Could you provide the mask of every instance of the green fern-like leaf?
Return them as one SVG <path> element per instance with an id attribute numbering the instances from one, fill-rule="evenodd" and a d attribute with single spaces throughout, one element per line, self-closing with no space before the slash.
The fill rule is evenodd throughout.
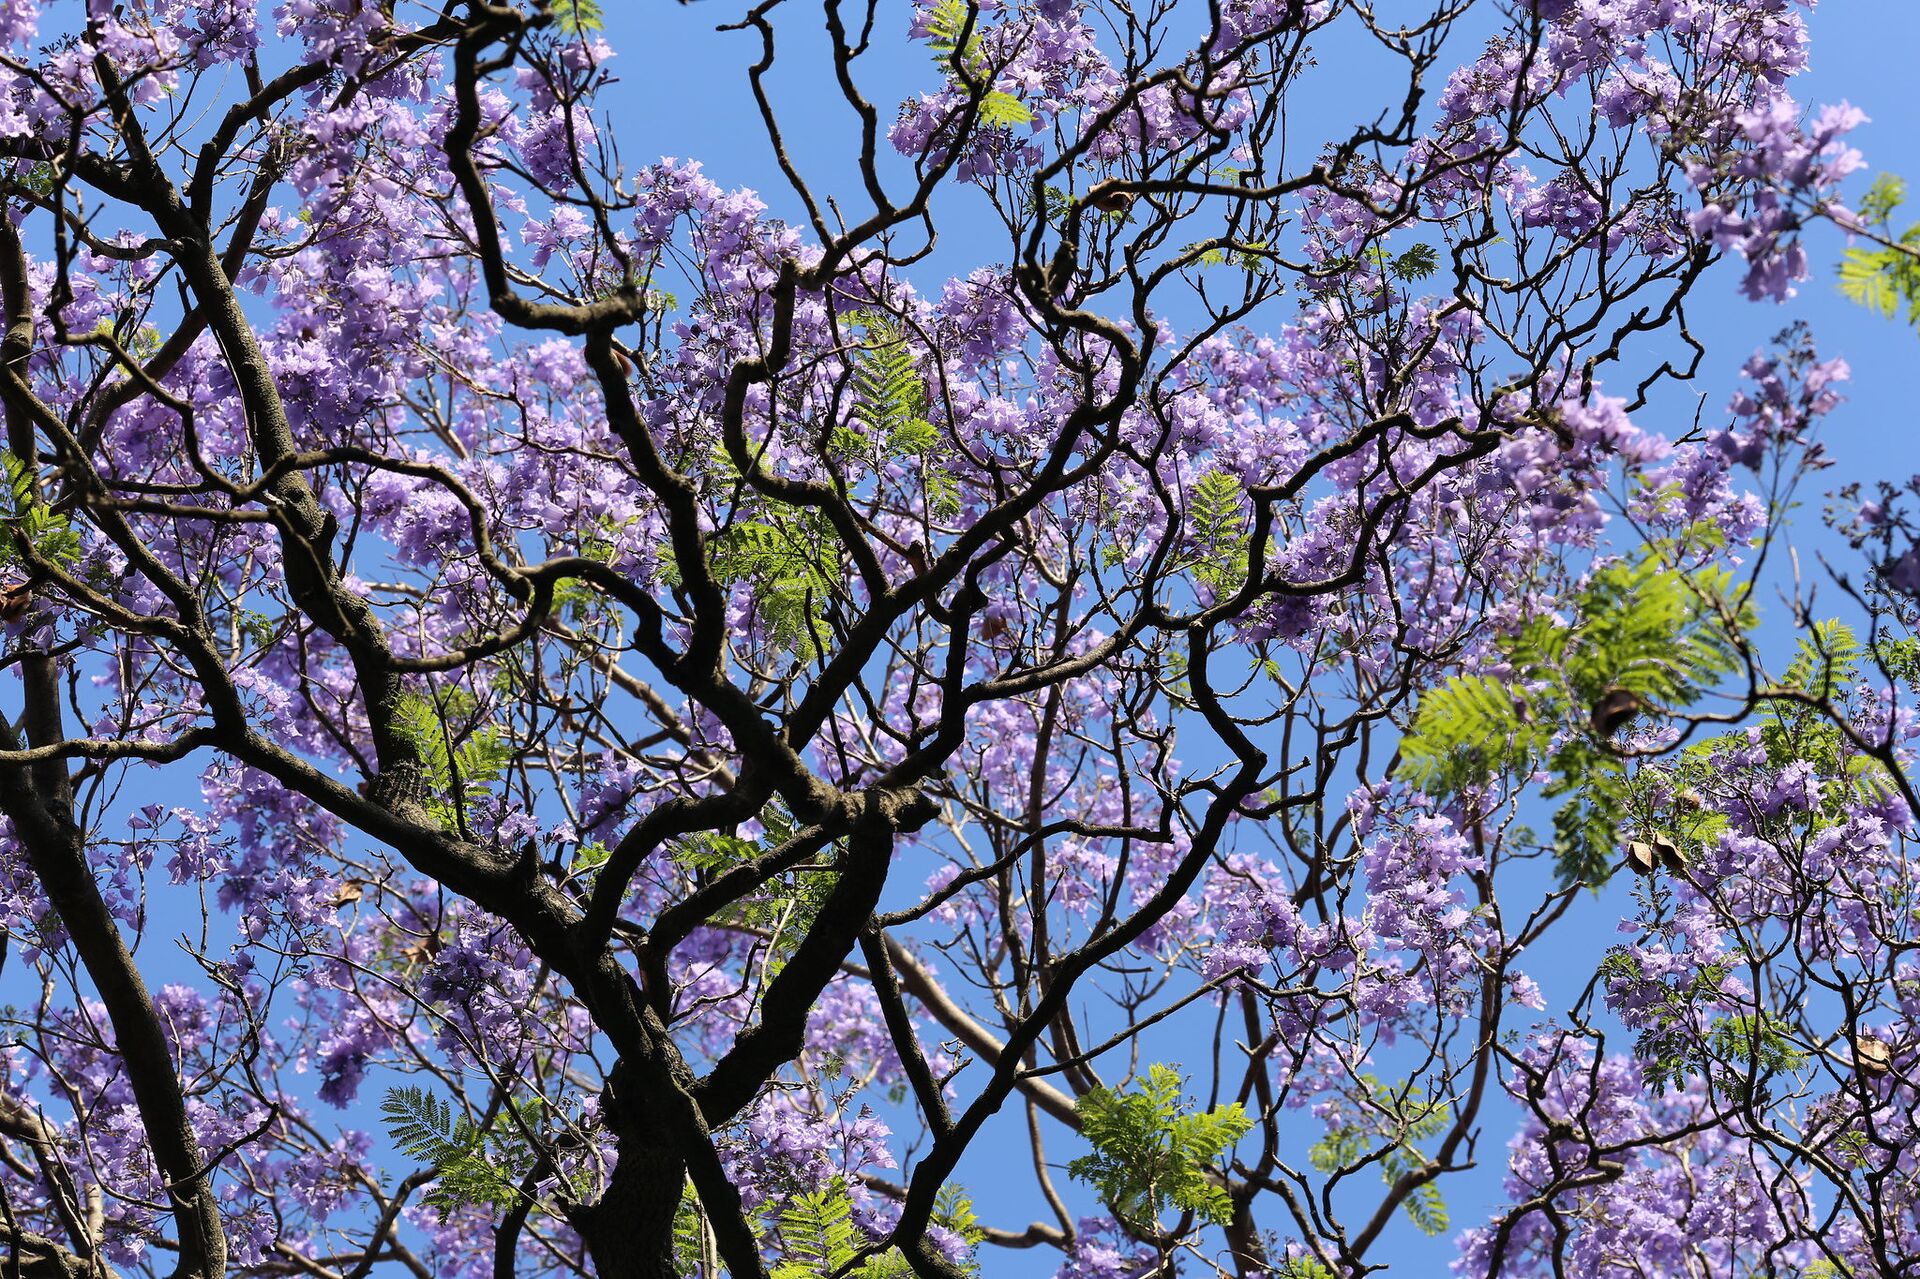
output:
<path id="1" fill-rule="evenodd" d="M 1421 242 L 1393 258 L 1389 264 L 1389 268 L 1394 276 L 1404 281 L 1417 281 L 1432 277 L 1439 269 L 1438 257 L 1432 246 Z"/>
<path id="2" fill-rule="evenodd" d="M 1235 240 L 1223 244 L 1201 241 L 1185 246 L 1184 252 L 1194 253 L 1193 263 L 1203 268 L 1235 267 L 1251 274 L 1258 274 L 1271 266 L 1270 245 L 1266 240 Z"/>
<path id="3" fill-rule="evenodd" d="M 714 575 L 724 582 L 749 581 L 754 585 L 756 610 L 772 641 L 808 660 L 821 653 L 832 634 L 823 613 L 838 586 L 820 557 L 821 547 L 831 544 L 831 537 L 801 521 L 739 521 L 713 540 L 710 550 Z"/>
<path id="4" fill-rule="evenodd" d="M 925 452 L 937 441 L 937 433 L 927 420 L 927 391 L 912 349 L 898 325 L 882 312 L 863 312 L 855 319 L 864 330 L 864 340 L 854 359 L 852 377 L 854 418 L 868 436 L 883 443 L 895 454 L 917 454 Z"/>
<path id="5" fill-rule="evenodd" d="M 1325 1135 L 1308 1149 L 1308 1158 L 1311 1166 L 1322 1173 L 1331 1174 L 1356 1162 L 1368 1152 L 1371 1144 L 1366 1133 L 1355 1127 L 1339 1125 L 1327 1129 Z"/>
<path id="6" fill-rule="evenodd" d="M 1010 128 L 1021 125 L 1031 124 L 1035 118 L 1031 109 L 1017 97 L 1004 91 L 995 89 L 987 91 L 980 99 L 978 118 L 981 124 L 989 128 Z"/>
<path id="7" fill-rule="evenodd" d="M 4 473 L 4 487 L 0 487 L 0 501 L 4 501 L 4 509 L 0 509 L 0 566 L 8 565 L 20 557 L 19 543 L 23 543 L 37 558 L 65 565 L 76 563 L 83 553 L 80 537 L 66 516 L 53 510 L 36 495 L 33 470 L 11 452 L 0 450 L 0 472 Z"/>
<path id="8" fill-rule="evenodd" d="M 969 1250 L 961 1266 L 969 1274 L 980 1274 L 980 1264 L 972 1252 L 986 1238 L 986 1233 L 977 1216 L 973 1202 L 963 1187 L 953 1183 L 947 1183 L 937 1192 L 932 1220 L 959 1237 Z"/>
<path id="9" fill-rule="evenodd" d="M 850 1273 L 849 1279 L 913 1279 L 914 1272 L 910 1263 L 898 1248 L 890 1248 L 879 1254 L 868 1258 Z"/>
<path id="10" fill-rule="evenodd" d="M 690 1180 L 683 1184 L 681 1198 L 676 1210 L 673 1226 L 673 1253 L 677 1270 L 682 1275 L 704 1279 L 717 1273 L 717 1245 L 702 1213 L 696 1192 Z"/>
<path id="11" fill-rule="evenodd" d="M 1542 792 L 1548 799 L 1567 798 L 1553 814 L 1555 866 L 1563 883 L 1599 885 L 1609 879 L 1629 812 L 1627 772 L 1617 758 L 1576 739 L 1552 755 L 1548 762 L 1554 776 Z"/>
<path id="12" fill-rule="evenodd" d="M 1195 577 L 1218 597 L 1238 589 L 1246 577 L 1250 540 L 1245 531 L 1247 519 L 1245 488 L 1237 478 L 1223 472 L 1210 471 L 1198 478 L 1191 487 L 1187 517 L 1190 542 L 1193 548 Z"/>
<path id="13" fill-rule="evenodd" d="M 1398 775 L 1414 787 L 1433 794 L 1448 795 L 1520 769 L 1545 749 L 1551 730 L 1535 718 L 1528 696 L 1501 679 L 1472 675 L 1457 677 L 1422 697 L 1412 729 L 1402 743 Z"/>
<path id="14" fill-rule="evenodd" d="M 1616 564 L 1597 572 L 1580 598 L 1576 640 L 1565 648 L 1566 680 L 1573 694 L 1590 704 L 1612 688 L 1626 689 L 1653 706 L 1680 706 L 1692 700 L 1713 680 L 1739 669 L 1738 633 L 1754 625 L 1750 609 L 1733 610 L 1730 575 L 1723 570 L 1697 570 L 1686 574 L 1665 568 L 1651 555 L 1636 565 Z"/>
<path id="15" fill-rule="evenodd" d="M 461 1148 L 452 1138 L 454 1123 L 450 1105 L 419 1086 L 407 1085 L 390 1089 L 381 1105 L 390 1137 L 403 1155 L 420 1162 L 435 1164 L 449 1153 Z"/>
<path id="16" fill-rule="evenodd" d="M 723 870 L 750 858 L 761 850 L 752 842 L 719 832 L 696 832 L 675 842 L 672 847 L 673 860 L 693 871 L 712 872 Z"/>
<path id="17" fill-rule="evenodd" d="M 912 418 L 889 436 L 889 444 L 892 451 L 903 456 L 919 456 L 929 452 L 940 442 L 937 428 L 924 418 Z"/>
<path id="18" fill-rule="evenodd" d="M 1864 648 L 1851 628 L 1835 618 L 1814 623 L 1809 632 L 1798 639 L 1795 656 L 1778 682 L 1781 688 L 1819 699 L 1830 699 L 1855 679 Z"/>
<path id="19" fill-rule="evenodd" d="M 1245 494 L 1241 483 L 1231 475 L 1217 471 L 1209 471 L 1200 477 L 1193 486 L 1189 514 L 1194 541 L 1211 546 L 1229 542 L 1238 536 L 1245 519 L 1243 507 Z"/>
<path id="20" fill-rule="evenodd" d="M 851 1263 L 861 1241 L 852 1218 L 852 1205 L 843 1182 L 837 1178 L 826 1187 L 793 1195 L 778 1217 L 778 1238 L 784 1257 L 772 1272 L 772 1279 L 824 1279 Z"/>
<path id="21" fill-rule="evenodd" d="M 930 49 L 939 60 L 949 63 L 958 53 L 963 63 L 971 55 L 971 48 L 962 49 L 962 37 L 966 30 L 971 9 L 965 0 L 940 0 L 929 12 L 926 20 Z M 972 44 L 972 36 L 968 34 L 968 45 Z"/>
<path id="22" fill-rule="evenodd" d="M 1899 285 L 1899 267 L 1903 256 L 1897 250 L 1874 247 L 1855 246 L 1845 251 L 1839 269 L 1838 287 L 1843 296 L 1889 319 L 1898 315 L 1904 300 Z"/>
<path id="23" fill-rule="evenodd" d="M 1907 185 L 1903 178 L 1890 173 L 1882 173 L 1877 176 L 1859 202 L 1858 211 L 1861 217 L 1870 224 L 1885 225 L 1906 199 Z"/>
<path id="24" fill-rule="evenodd" d="M 419 1086 L 405 1085 L 388 1090 L 381 1107 L 390 1138 L 404 1157 L 433 1168 L 436 1186 L 425 1196 L 427 1202 L 446 1208 L 467 1205 L 500 1207 L 513 1203 L 518 1197 L 518 1169 L 512 1152 L 499 1145 L 490 1146 L 485 1135 L 463 1115 L 456 1114 L 448 1103 Z"/>
<path id="25" fill-rule="evenodd" d="M 1428 1236 L 1436 1236 L 1446 1233 L 1450 1224 L 1450 1216 L 1441 1192 L 1434 1182 L 1428 1181 L 1416 1186 L 1404 1202 L 1404 1209 L 1415 1226 Z"/>
<path id="26" fill-rule="evenodd" d="M 1445 1233 L 1450 1223 L 1449 1212 L 1436 1182 L 1429 1180 L 1414 1186 L 1402 1203 L 1403 1209 L 1415 1227 L 1431 1237 Z M 1414 1146 L 1403 1144 L 1388 1149 L 1381 1161 L 1383 1179 L 1391 1185 L 1405 1175 L 1418 1172 L 1426 1167 L 1425 1156 Z"/>
<path id="27" fill-rule="evenodd" d="M 552 11 L 556 27 L 564 34 L 575 37 L 603 29 L 605 25 L 605 16 L 599 0 L 553 0 Z"/>
<path id="28" fill-rule="evenodd" d="M 1436 1137 L 1451 1121 L 1451 1109 L 1444 1100 L 1429 1100 L 1423 1089 L 1406 1080 L 1384 1087 L 1374 1075 L 1361 1071 L 1356 1077 L 1357 1095 L 1334 1101 L 1322 1139 L 1309 1148 L 1309 1161 L 1316 1170 L 1329 1175 L 1349 1173 L 1370 1161 L 1377 1161 L 1384 1180 L 1391 1186 L 1405 1176 L 1428 1170 L 1428 1159 L 1416 1143 Z M 1402 1204 L 1410 1219 L 1423 1231 L 1435 1235 L 1447 1229 L 1447 1209 L 1436 1186 L 1430 1180 L 1413 1188 Z"/>
<path id="29" fill-rule="evenodd" d="M 1790 1023 L 1766 1010 L 1753 1014 L 1734 1014 L 1719 1018 L 1711 1025 L 1705 1047 L 1710 1071 L 1720 1089 L 1742 1102 L 1765 1088 L 1773 1077 L 1801 1069 L 1810 1055 L 1797 1042 Z"/>
<path id="30" fill-rule="evenodd" d="M 1181 1097 L 1183 1083 L 1178 1071 L 1155 1063 L 1133 1092 L 1096 1088 L 1076 1102 L 1084 1134 L 1095 1151 L 1071 1162 L 1070 1174 L 1094 1187 L 1117 1214 L 1144 1226 L 1170 1207 L 1190 1212 L 1207 1221 L 1224 1225 L 1233 1210 L 1217 1168 L 1219 1159 L 1251 1128 L 1251 1121 L 1235 1103 L 1200 1112 L 1187 1111 Z"/>
<path id="31" fill-rule="evenodd" d="M 940 0 L 927 15 L 926 24 L 929 35 L 929 47 L 944 70 L 951 74 L 957 65 L 977 82 L 989 75 L 992 70 L 982 53 L 979 40 L 979 17 L 974 15 L 973 31 L 968 30 L 969 15 L 976 13 L 965 0 Z M 989 87 L 979 98 L 977 119 L 983 127 L 995 129 L 1031 124 L 1034 119 L 1031 109 L 1013 94 Z"/>
<path id="32" fill-rule="evenodd" d="M 1880 243 L 1850 246 L 1844 253 L 1838 269 L 1838 287 L 1843 296 L 1889 319 L 1904 311 L 1907 324 L 1920 326 L 1920 225 L 1913 226 L 1895 237 L 1891 220 L 1907 198 L 1907 183 L 1893 174 L 1878 175 L 1857 206 L 1862 223 L 1882 238 Z"/>
<path id="33" fill-rule="evenodd" d="M 855 314 L 852 322 L 863 331 L 863 341 L 853 357 L 851 375 L 852 404 L 851 423 L 834 431 L 836 452 L 850 456 L 871 456 L 876 447 L 888 457 L 919 459 L 928 517 L 934 520 L 950 519 L 960 511 L 959 487 L 951 472 L 942 465 L 941 433 L 929 419 L 928 391 L 918 363 L 904 332 L 893 318 L 881 312 L 865 311 Z"/>
<path id="34" fill-rule="evenodd" d="M 923 471 L 923 479 L 928 517 L 935 520 L 950 520 L 961 512 L 963 505 L 959 482 L 951 472 L 939 466 L 926 466 Z"/>
<path id="35" fill-rule="evenodd" d="M 404 694 L 393 707 L 394 729 L 414 747 L 430 793 L 426 806 L 433 817 L 444 826 L 453 827 L 461 821 L 468 805 L 489 786 L 502 779 L 515 754 L 512 746 L 498 729 L 489 725 L 457 730 L 455 720 L 472 717 L 475 704 L 472 696 L 455 690 L 438 692 L 432 697 L 412 692 Z"/>
<path id="36" fill-rule="evenodd" d="M 1281 1257 L 1274 1272 L 1275 1279 L 1336 1279 L 1335 1271 L 1312 1254 L 1303 1252 L 1299 1255 Z"/>
<path id="37" fill-rule="evenodd" d="M 1630 808 L 1631 780 L 1611 739 L 1633 719 L 1684 708 L 1720 679 L 1740 669 L 1740 635 L 1756 623 L 1750 606 L 1737 602 L 1729 574 L 1715 569 L 1680 572 L 1663 567 L 1655 547 L 1641 562 L 1610 564 L 1595 572 L 1576 598 L 1572 625 L 1536 618 L 1502 643 L 1508 675 L 1460 675 L 1422 696 L 1402 747 L 1397 777 L 1435 796 L 1450 796 L 1504 777 L 1522 777 L 1544 766 L 1552 777 L 1544 794 L 1567 800 L 1555 814 L 1555 852 L 1563 880 L 1599 884 L 1608 876 Z"/>
<path id="38" fill-rule="evenodd" d="M 452 773 L 451 754 L 447 728 L 433 702 L 419 693 L 406 693 L 395 706 L 393 716 L 395 730 L 414 747 L 430 787 L 437 793 L 443 793 L 450 784 Z"/>

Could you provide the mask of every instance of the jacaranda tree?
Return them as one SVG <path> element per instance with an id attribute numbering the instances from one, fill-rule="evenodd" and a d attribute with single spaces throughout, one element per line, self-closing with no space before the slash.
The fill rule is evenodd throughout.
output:
<path id="1" fill-rule="evenodd" d="M 1467 1276 L 1897 1276 L 1920 1269 L 1914 1104 L 1920 980 L 1911 751 L 1920 566 L 1888 501 L 1832 507 L 1864 553 L 1828 616 L 1779 605 L 1781 522 L 1823 460 L 1811 434 L 1846 371 L 1790 329 L 1723 412 L 1688 387 L 1746 360 L 1688 324 L 1690 297 L 1786 298 L 1810 272 L 1802 229 L 1822 219 L 1879 236 L 1893 205 L 1842 208 L 1857 110 L 1796 102 L 1809 0 L 769 0 L 730 12 L 765 136 L 769 200 L 620 147 L 601 0 L 6 0 L 0 7 L 0 402 L 0 906 L 5 926 L 5 1079 L 0 1081 L 0 1270 L 7 1276 L 864 1276 L 1364 1276 L 1400 1237 Z M 855 177 L 823 189 L 789 144 L 774 68 L 830 99 L 804 125 Z M 1504 1209 L 1450 1221 L 1449 1188 L 1505 1168 Z M 1017 1218 L 963 1188 L 983 1173 L 1029 1187 Z M 901 106 L 862 87 L 911 66 L 922 89 Z"/>

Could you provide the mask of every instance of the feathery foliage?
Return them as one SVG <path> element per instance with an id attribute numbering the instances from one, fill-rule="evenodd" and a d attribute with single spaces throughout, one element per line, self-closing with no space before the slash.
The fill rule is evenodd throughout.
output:
<path id="1" fill-rule="evenodd" d="M 1084 1132 L 1095 1152 L 1072 1161 L 1070 1175 L 1093 1186 L 1118 1216 L 1145 1226 L 1170 1206 L 1222 1225 L 1231 1216 L 1231 1204 L 1216 1163 L 1251 1127 L 1251 1121 L 1237 1103 L 1218 1106 L 1203 1112 L 1188 1112 L 1182 1098 L 1183 1079 L 1169 1065 L 1152 1064 L 1134 1092 L 1097 1087 L 1076 1101 Z"/>
<path id="2" fill-rule="evenodd" d="M 773 1279 L 807 1279 L 829 1276 L 851 1263 L 861 1241 L 852 1216 L 852 1206 L 843 1182 L 836 1178 L 829 1186 L 792 1195 L 778 1218 L 778 1235 L 784 1259 L 772 1272 Z"/>
<path id="3" fill-rule="evenodd" d="M 883 442 L 891 453 L 918 456 L 937 443 L 937 433 L 927 418 L 928 406 L 926 386 L 910 344 L 897 322 L 881 311 L 861 311 L 854 320 L 864 331 L 864 340 L 854 357 L 851 371 L 854 417 L 870 438 Z"/>
<path id="4" fill-rule="evenodd" d="M 468 803 L 503 778 L 512 760 L 512 748 L 496 727 L 474 724 L 477 703 L 470 693 L 453 689 L 435 690 L 431 696 L 410 692 L 401 696 L 392 713 L 396 730 L 416 749 L 429 791 L 425 807 L 442 826 L 452 829 L 463 827 Z"/>
<path id="5" fill-rule="evenodd" d="M 1274 1272 L 1275 1279 L 1337 1279 L 1334 1270 L 1313 1255 L 1304 1252 L 1296 1256 L 1290 1256 L 1279 1259 Z"/>
<path id="6" fill-rule="evenodd" d="M 1891 220 L 1906 198 L 1906 182 L 1891 174 L 1880 174 L 1861 201 L 1858 212 L 1864 226 L 1888 244 L 1858 244 L 1846 249 L 1838 270 L 1840 292 L 1851 300 L 1889 319 L 1904 314 L 1907 324 L 1920 326 L 1920 223 L 1895 235 Z"/>
<path id="7" fill-rule="evenodd" d="M 835 430 L 836 451 L 844 454 L 918 459 L 927 514 L 939 520 L 958 514 L 958 483 L 941 462 L 941 434 L 929 417 L 929 401 L 926 383 L 908 337 L 896 319 L 879 310 L 863 310 L 850 317 L 864 339 L 853 355 L 851 368 L 852 424 Z"/>
<path id="8" fill-rule="evenodd" d="M 22 542 L 39 559 L 64 565 L 77 562 L 81 554 L 80 539 L 67 517 L 55 511 L 35 494 L 33 470 L 12 453 L 0 449 L 0 471 L 4 480 L 0 495 L 6 504 L 0 511 L 0 523 L 7 531 L 0 535 L 0 567 L 19 559 Z"/>
<path id="9" fill-rule="evenodd" d="M 1416 1228 L 1428 1236 L 1439 1236 L 1448 1230 L 1451 1219 L 1438 1184 L 1429 1179 L 1413 1185 L 1403 1201 L 1403 1209 Z M 1396 1182 L 1403 1176 L 1424 1170 L 1427 1166 L 1424 1156 L 1406 1146 L 1395 1146 L 1388 1149 L 1382 1159 L 1383 1178 L 1391 1184 Z"/>
<path id="10" fill-rule="evenodd" d="M 1397 777 L 1430 794 L 1447 797 L 1546 766 L 1552 776 L 1542 793 L 1565 800 L 1555 813 L 1555 853 L 1564 882 L 1598 884 L 1607 879 L 1630 800 L 1628 770 L 1611 739 L 1641 715 L 1658 715 L 1686 708 L 1712 683 L 1739 668 L 1738 635 L 1755 625 L 1751 608 L 1735 599 L 1731 576 L 1722 570 L 1682 572 L 1663 567 L 1656 547 L 1637 563 L 1612 563 L 1596 571 L 1574 601 L 1570 625 L 1548 616 L 1536 617 L 1500 643 L 1505 673 L 1459 675 L 1423 696 L 1402 748 Z"/>
<path id="11" fill-rule="evenodd" d="M 1190 489 L 1187 519 L 1194 575 L 1217 599 L 1237 591 L 1246 578 L 1250 538 L 1246 531 L 1247 516 L 1244 485 L 1236 478 L 1221 471 L 1208 471 L 1197 479 Z"/>
<path id="12" fill-rule="evenodd" d="M 1816 829 L 1843 822 L 1859 803 L 1879 800 L 1892 784 L 1882 764 L 1871 756 L 1849 750 L 1833 713 L 1844 714 L 1845 702 L 1867 652 L 1850 627 L 1836 620 L 1814 622 L 1799 639 L 1795 656 L 1781 676 L 1763 688 L 1757 731 L 1769 768 L 1779 770 L 1799 760 L 1812 763 L 1824 782 L 1817 789 L 1818 807 L 1810 816 L 1791 809 L 1775 813 L 1752 812 L 1748 820 L 1786 840 L 1806 837 L 1800 826 L 1811 819 Z M 1751 747 L 1747 729 L 1693 743 L 1669 758 L 1643 764 L 1626 784 L 1624 795 L 1632 826 L 1670 842 L 1682 864 L 1691 863 L 1718 841 L 1731 823 L 1721 806 L 1705 800 L 1728 786 L 1726 757 Z"/>
<path id="13" fill-rule="evenodd" d="M 715 1250 L 710 1241 L 709 1230 L 699 1205 L 697 1195 L 691 1181 L 687 1180 L 683 1185 L 681 1198 L 676 1210 L 673 1226 L 673 1253 L 676 1269 L 680 1274 L 704 1276 L 710 1272 Z"/>
<path id="14" fill-rule="evenodd" d="M 1644 1078 L 1656 1096 L 1683 1086 L 1689 1078 L 1702 1077 L 1723 1095 L 1740 1104 L 1763 1103 L 1772 1078 L 1804 1067 L 1809 1055 L 1795 1040 L 1789 1022 L 1767 1011 L 1723 1015 L 1714 1011 L 1724 1002 L 1724 985 L 1733 975 L 1734 965 L 1725 959 L 1711 961 L 1684 980 L 1650 981 L 1639 956 L 1629 947 L 1612 948 L 1601 965 L 1600 976 L 1611 985 L 1634 987 L 1644 1005 L 1634 1054 L 1644 1063 Z"/>
<path id="15" fill-rule="evenodd" d="M 1836 618 L 1813 623 L 1797 641 L 1795 655 L 1777 682 L 1775 688 L 1822 701 L 1832 700 L 1857 677 L 1865 649 L 1851 628 Z M 1771 700 L 1765 709 L 1775 716 L 1791 713 L 1792 703 Z"/>
<path id="16" fill-rule="evenodd" d="M 757 892 L 733 902 L 723 913 L 730 921 L 752 928 L 763 937 L 767 974 L 778 972 L 811 926 L 838 879 L 835 849 L 829 847 L 806 861 L 768 879 Z M 798 831 L 791 818 L 778 804 L 771 804 L 757 817 L 765 835 L 757 842 L 721 832 L 696 832 L 675 840 L 669 847 L 674 861 L 692 873 L 696 882 L 705 883 L 714 875 L 769 852 L 793 840 Z"/>
<path id="17" fill-rule="evenodd" d="M 910 1279 L 913 1270 L 900 1250 L 892 1247 L 847 1270 L 866 1241 L 852 1218 L 852 1205 L 844 1180 L 836 1177 L 826 1186 L 792 1195 L 779 1215 L 775 1228 L 782 1259 L 771 1271 L 771 1279 L 824 1279 L 844 1273 L 850 1279 Z M 936 1201 L 933 1221 L 955 1232 L 971 1249 L 985 1236 L 978 1226 L 970 1199 L 957 1186 L 943 1186 Z M 977 1274 L 978 1265 L 969 1259 L 963 1268 Z"/>
<path id="18" fill-rule="evenodd" d="M 427 1202 L 448 1210 L 463 1205 L 502 1207 L 512 1204 L 519 1195 L 517 1184 L 528 1162 L 527 1153 L 513 1142 L 485 1132 L 451 1106 L 422 1087 L 407 1085 L 388 1090 L 381 1107 L 391 1141 L 404 1156 L 433 1169 L 436 1184 L 425 1196 Z"/>
<path id="19" fill-rule="evenodd" d="M 819 656 L 833 636 L 824 611 L 837 585 L 819 550 L 832 542 L 806 518 L 781 518 L 770 521 L 745 520 L 734 523 L 711 541 L 712 565 L 716 578 L 724 582 L 750 582 L 754 589 L 754 605 L 770 640 L 807 661 Z"/>
<path id="20" fill-rule="evenodd" d="M 1392 275 L 1404 281 L 1419 281 L 1429 278 L 1439 271 L 1438 255 L 1430 244 L 1418 243 L 1391 259 L 1388 265 Z"/>
<path id="21" fill-rule="evenodd" d="M 1405 1081 L 1383 1088 L 1373 1074 L 1361 1071 L 1356 1080 L 1365 1088 L 1366 1104 L 1346 1107 L 1331 1121 L 1324 1137 L 1308 1150 L 1309 1161 L 1317 1170 L 1330 1175 L 1354 1168 L 1377 1156 L 1384 1181 L 1391 1185 L 1428 1167 L 1428 1159 L 1417 1143 L 1437 1137 L 1447 1124 L 1447 1105 L 1428 1099 L 1426 1091 Z M 1438 1186 L 1431 1179 L 1412 1186 L 1402 1208 L 1417 1228 L 1429 1235 L 1444 1234 L 1450 1222 L 1449 1214 Z"/>
<path id="22" fill-rule="evenodd" d="M 979 1263 L 972 1250 L 985 1240 L 986 1233 L 978 1218 L 973 1202 L 963 1187 L 954 1183 L 945 1183 L 937 1193 L 933 1213 L 934 1222 L 958 1236 L 970 1251 L 961 1266 L 968 1273 L 977 1275 L 980 1271 Z"/>
<path id="23" fill-rule="evenodd" d="M 942 67 L 951 74 L 958 64 L 975 81 L 986 79 L 992 71 L 978 40 L 978 12 L 965 0 L 940 0 L 929 13 L 926 21 L 929 34 L 929 46 Z M 1032 111 L 1014 95 L 989 86 L 978 100 L 979 122 L 987 128 L 1009 128 L 1034 121 Z M 970 16 L 974 25 L 969 29 Z"/>
<path id="24" fill-rule="evenodd" d="M 551 9 L 556 27 L 563 33 L 570 36 L 578 36 L 603 29 L 605 24 L 605 15 L 599 0 L 553 0 Z"/>

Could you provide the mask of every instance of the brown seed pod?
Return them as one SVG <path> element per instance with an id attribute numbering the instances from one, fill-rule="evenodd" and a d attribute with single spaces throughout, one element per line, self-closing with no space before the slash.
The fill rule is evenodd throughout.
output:
<path id="1" fill-rule="evenodd" d="M 33 600 L 31 586 L 25 582 L 0 591 L 0 622 L 14 622 L 22 618 Z"/>
<path id="2" fill-rule="evenodd" d="M 1606 690 L 1592 706 L 1590 718 L 1593 731 L 1600 737 L 1611 737 L 1640 711 L 1644 705 L 1638 695 L 1629 690 L 1617 687 Z"/>
<path id="3" fill-rule="evenodd" d="M 1862 1034 L 1855 1037 L 1853 1045 L 1855 1057 L 1860 1072 L 1864 1075 L 1877 1078 L 1888 1074 L 1892 1068 L 1892 1049 L 1887 1043 L 1871 1035 Z"/>
<path id="4" fill-rule="evenodd" d="M 1626 846 L 1626 865 L 1638 875 L 1647 876 L 1660 869 L 1678 873 L 1686 867 L 1677 845 L 1664 834 L 1656 833 L 1643 840 L 1630 841 Z"/>
<path id="5" fill-rule="evenodd" d="M 435 933 L 426 935 L 400 950 L 401 956 L 412 963 L 426 962 L 435 959 L 444 948 L 445 942 Z"/>

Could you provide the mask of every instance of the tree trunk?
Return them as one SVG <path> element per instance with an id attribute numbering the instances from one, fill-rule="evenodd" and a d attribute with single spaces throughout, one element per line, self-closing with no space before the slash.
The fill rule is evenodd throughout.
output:
<path id="1" fill-rule="evenodd" d="M 616 1161 L 602 1198 L 575 1211 L 572 1222 L 581 1235 L 599 1279 L 681 1279 L 674 1255 L 674 1222 L 686 1181 L 685 1161 L 671 1144 L 664 1121 L 654 1115 L 635 1072 L 624 1063 L 617 1064 L 602 1097 L 603 1119 L 616 1138 Z"/>

